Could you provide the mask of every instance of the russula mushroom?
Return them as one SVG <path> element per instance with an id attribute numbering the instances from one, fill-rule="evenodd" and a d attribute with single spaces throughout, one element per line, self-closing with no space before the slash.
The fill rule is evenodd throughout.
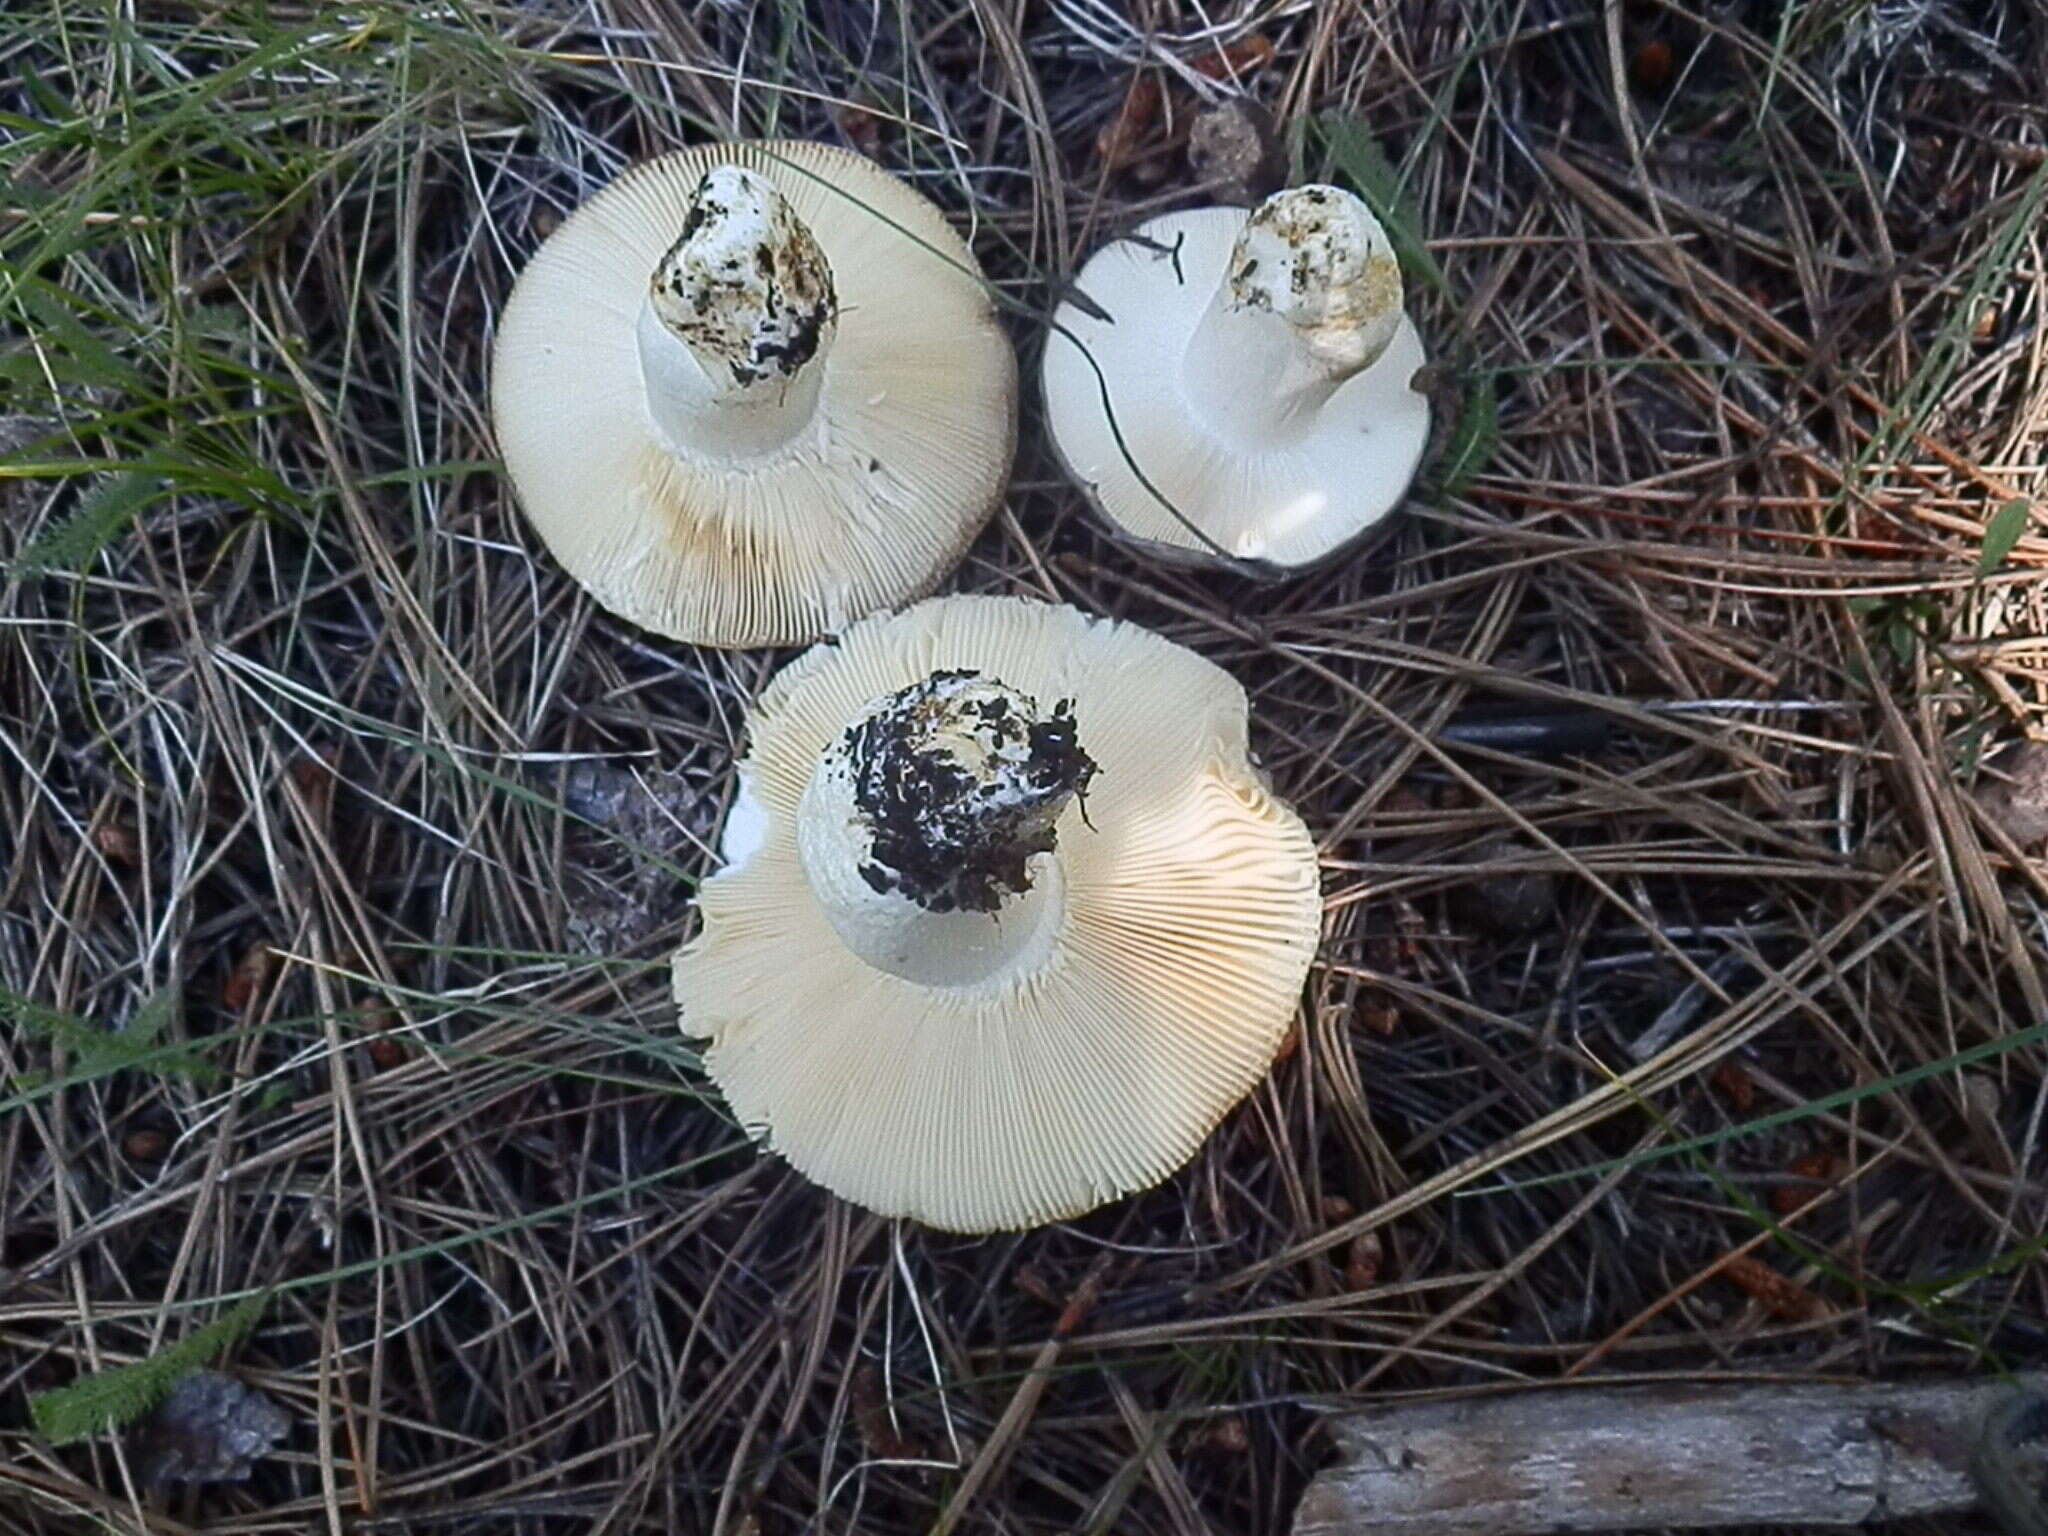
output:
<path id="1" fill-rule="evenodd" d="M 500 320 L 493 358 L 492 407 L 500 447 L 522 509 L 557 559 L 606 609 L 678 640 L 732 647 L 806 642 L 930 590 L 963 553 L 1001 497 L 1015 445 L 1016 361 L 968 250 L 930 201 L 861 156 L 831 146 L 788 142 L 700 146 L 634 166 L 567 218 L 524 268 Z"/>
<path id="2" fill-rule="evenodd" d="M 1271 572 L 1292 570 L 1320 560 L 1380 526 L 1404 497 L 1428 443 L 1431 411 L 1414 378 L 1426 359 L 1418 332 L 1404 314 L 1400 269 L 1384 229 L 1363 201 L 1333 186 L 1309 185 L 1278 192 L 1252 210 L 1218 207 L 1167 214 L 1095 253 L 1075 282 L 1091 305 L 1069 300 L 1059 308 L 1044 354 L 1042 383 L 1052 436 L 1067 470 L 1115 526 L 1138 540 Z"/>
<path id="3" fill-rule="evenodd" d="M 1290 1023 L 1317 942 L 1321 912 L 1315 847 L 1298 816 L 1272 795 L 1249 759 L 1246 695 L 1213 663 L 1146 630 L 1023 599 L 959 596 L 864 620 L 788 665 L 765 690 L 750 718 L 739 792 L 722 834 L 723 868 L 699 888 L 700 933 L 675 956 L 674 985 L 685 1035 L 708 1040 L 704 1066 L 742 1124 L 814 1181 L 871 1210 L 961 1232 L 1015 1229 L 1076 1215 L 1168 1177 L 1269 1068 Z"/>

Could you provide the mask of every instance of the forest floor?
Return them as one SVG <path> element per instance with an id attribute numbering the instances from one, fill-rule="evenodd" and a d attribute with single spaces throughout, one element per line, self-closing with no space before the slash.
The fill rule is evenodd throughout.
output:
<path id="1" fill-rule="evenodd" d="M 1864 3 L 960 3 L 52 3 L 12 10 L 0 55 L 0 1318 L 0 1530 L 123 1531 L 1280 1533 L 1328 1447 L 1317 1425 L 1335 1403 L 1597 1380 L 1895 1377 L 1992 1371 L 2048 1354 L 2048 880 L 2024 850 L 2048 825 L 1984 809 L 1993 753 L 2048 726 L 2047 20 L 2024 4 Z M 998 288 L 1028 381 L 1014 491 L 954 581 L 1134 619 L 1200 651 L 1245 681 L 1261 760 L 1319 839 L 1327 919 L 1298 1034 L 1269 1081 L 1168 1184 L 1068 1224 L 979 1240 L 883 1221 L 831 1198 L 745 1140 L 677 1031 L 667 972 L 726 804 L 746 706 L 789 653 L 722 653 L 659 642 L 593 607 L 526 527 L 497 468 L 485 396 L 492 323 L 521 264 L 563 215 L 635 159 L 706 138 L 768 135 L 852 144 L 909 178 L 956 217 Z M 1271 110 L 1301 176 L 1354 184 L 1402 234 L 1413 313 L 1436 359 L 1440 441 L 1392 538 L 1279 585 L 1157 564 L 1109 539 L 1051 461 L 1031 387 L 1047 312 L 1084 254 L 1153 213 L 1215 198 L 1186 149 L 1195 113 L 1238 96 Z M 203 1354 L 273 1399 L 292 1429 L 244 1482 L 163 1489 L 105 1423 Z M 1609 721 L 1605 742 L 1565 756 L 1461 745 L 1446 722 L 1479 704 Z"/>

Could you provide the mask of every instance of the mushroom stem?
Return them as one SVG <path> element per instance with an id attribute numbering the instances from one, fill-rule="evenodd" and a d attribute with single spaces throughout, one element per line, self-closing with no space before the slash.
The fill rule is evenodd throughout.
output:
<path id="1" fill-rule="evenodd" d="M 1189 401 L 1214 433 L 1230 446 L 1258 452 L 1301 432 L 1338 387 L 1384 354 L 1403 318 L 1403 292 L 1398 263 L 1382 225 L 1361 200 L 1333 186 L 1309 185 L 1276 193 L 1251 213 L 1233 248 L 1225 276 L 1190 339 L 1182 364 Z"/>
<path id="2" fill-rule="evenodd" d="M 679 236 L 655 269 L 635 326 L 648 412 L 672 451 L 700 458 L 755 459 L 780 449 L 812 421 L 837 316 L 832 271 L 818 243 L 778 190 L 763 177 L 738 167 L 721 166 L 706 174 L 691 201 Z"/>
<path id="3" fill-rule="evenodd" d="M 1036 701 L 976 671 L 942 671 L 874 702 L 824 753 L 799 804 L 796 839 L 807 877 L 831 923 L 850 949 L 881 970 L 927 985 L 970 985 L 1014 973 L 1049 951 L 1065 901 L 1055 848 L 1057 821 L 1084 793 L 1097 767 L 1077 741 L 1070 701 L 1044 714 Z"/>

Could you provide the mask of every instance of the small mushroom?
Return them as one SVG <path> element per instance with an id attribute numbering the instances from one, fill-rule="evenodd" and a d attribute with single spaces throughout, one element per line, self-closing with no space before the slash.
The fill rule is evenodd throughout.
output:
<path id="1" fill-rule="evenodd" d="M 492 409 L 501 451 L 524 512 L 561 564 L 608 610 L 678 640 L 730 647 L 806 642 L 932 589 L 988 520 L 1006 483 L 1015 442 L 1016 363 L 970 252 L 931 202 L 860 155 L 820 144 L 769 142 L 701 146 L 636 165 L 565 220 L 522 271 L 501 319 L 493 357 Z"/>
<path id="2" fill-rule="evenodd" d="M 738 797 L 722 833 L 723 869 L 699 889 L 702 932 L 675 956 L 675 990 L 685 1034 L 708 1040 L 704 1065 L 742 1124 L 814 1181 L 874 1211 L 963 1232 L 1015 1229 L 1073 1216 L 1168 1177 L 1266 1073 L 1288 1029 L 1317 940 L 1321 913 L 1315 848 L 1299 817 L 1272 795 L 1248 757 L 1246 696 L 1232 677 L 1199 656 L 1143 629 L 1024 599 L 958 596 L 866 620 L 793 662 L 769 685 L 752 714 Z"/>
<path id="3" fill-rule="evenodd" d="M 1381 526 L 1406 494 L 1429 439 L 1430 403 L 1413 381 L 1426 359 L 1418 332 L 1404 314 L 1400 270 L 1385 230 L 1361 200 L 1333 186 L 1309 185 L 1275 193 L 1255 209 L 1209 208 L 1164 215 L 1094 254 L 1076 280 L 1087 302 L 1062 304 L 1045 350 L 1042 383 L 1053 439 L 1069 473 L 1117 528 L 1137 539 L 1271 574 L 1319 561 Z"/>

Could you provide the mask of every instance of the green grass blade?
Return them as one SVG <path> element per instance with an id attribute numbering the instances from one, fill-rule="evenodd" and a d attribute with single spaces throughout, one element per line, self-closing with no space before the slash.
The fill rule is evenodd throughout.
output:
<path id="1" fill-rule="evenodd" d="M 1448 498 L 1461 494 L 1491 461 L 1499 439 L 1498 408 L 1492 376 L 1476 373 L 1468 379 L 1462 393 L 1459 415 L 1444 451 L 1442 464 L 1437 473 L 1440 494 Z"/>
<path id="2" fill-rule="evenodd" d="M 2030 511 L 2027 501 L 2016 499 L 2004 504 L 1987 526 L 1976 571 L 1980 577 L 1992 574 L 2003 564 L 2027 529 L 2030 521 Z"/>
<path id="3" fill-rule="evenodd" d="M 1610 1160 L 1525 1179 L 1504 1180 L 1499 1184 L 1470 1192 L 1474 1195 L 1493 1193 L 1505 1188 L 1526 1189 L 1573 1179 L 1595 1178 L 1624 1165 L 1637 1168 L 1654 1161 L 1687 1155 L 1723 1142 L 1745 1138 L 1897 1090 L 1902 1089 L 2048 1040 L 2048 1023 L 1980 1044 L 1910 1070 L 1815 1098 L 1801 1105 L 1754 1118 L 1725 1129 L 1626 1158 Z"/>

